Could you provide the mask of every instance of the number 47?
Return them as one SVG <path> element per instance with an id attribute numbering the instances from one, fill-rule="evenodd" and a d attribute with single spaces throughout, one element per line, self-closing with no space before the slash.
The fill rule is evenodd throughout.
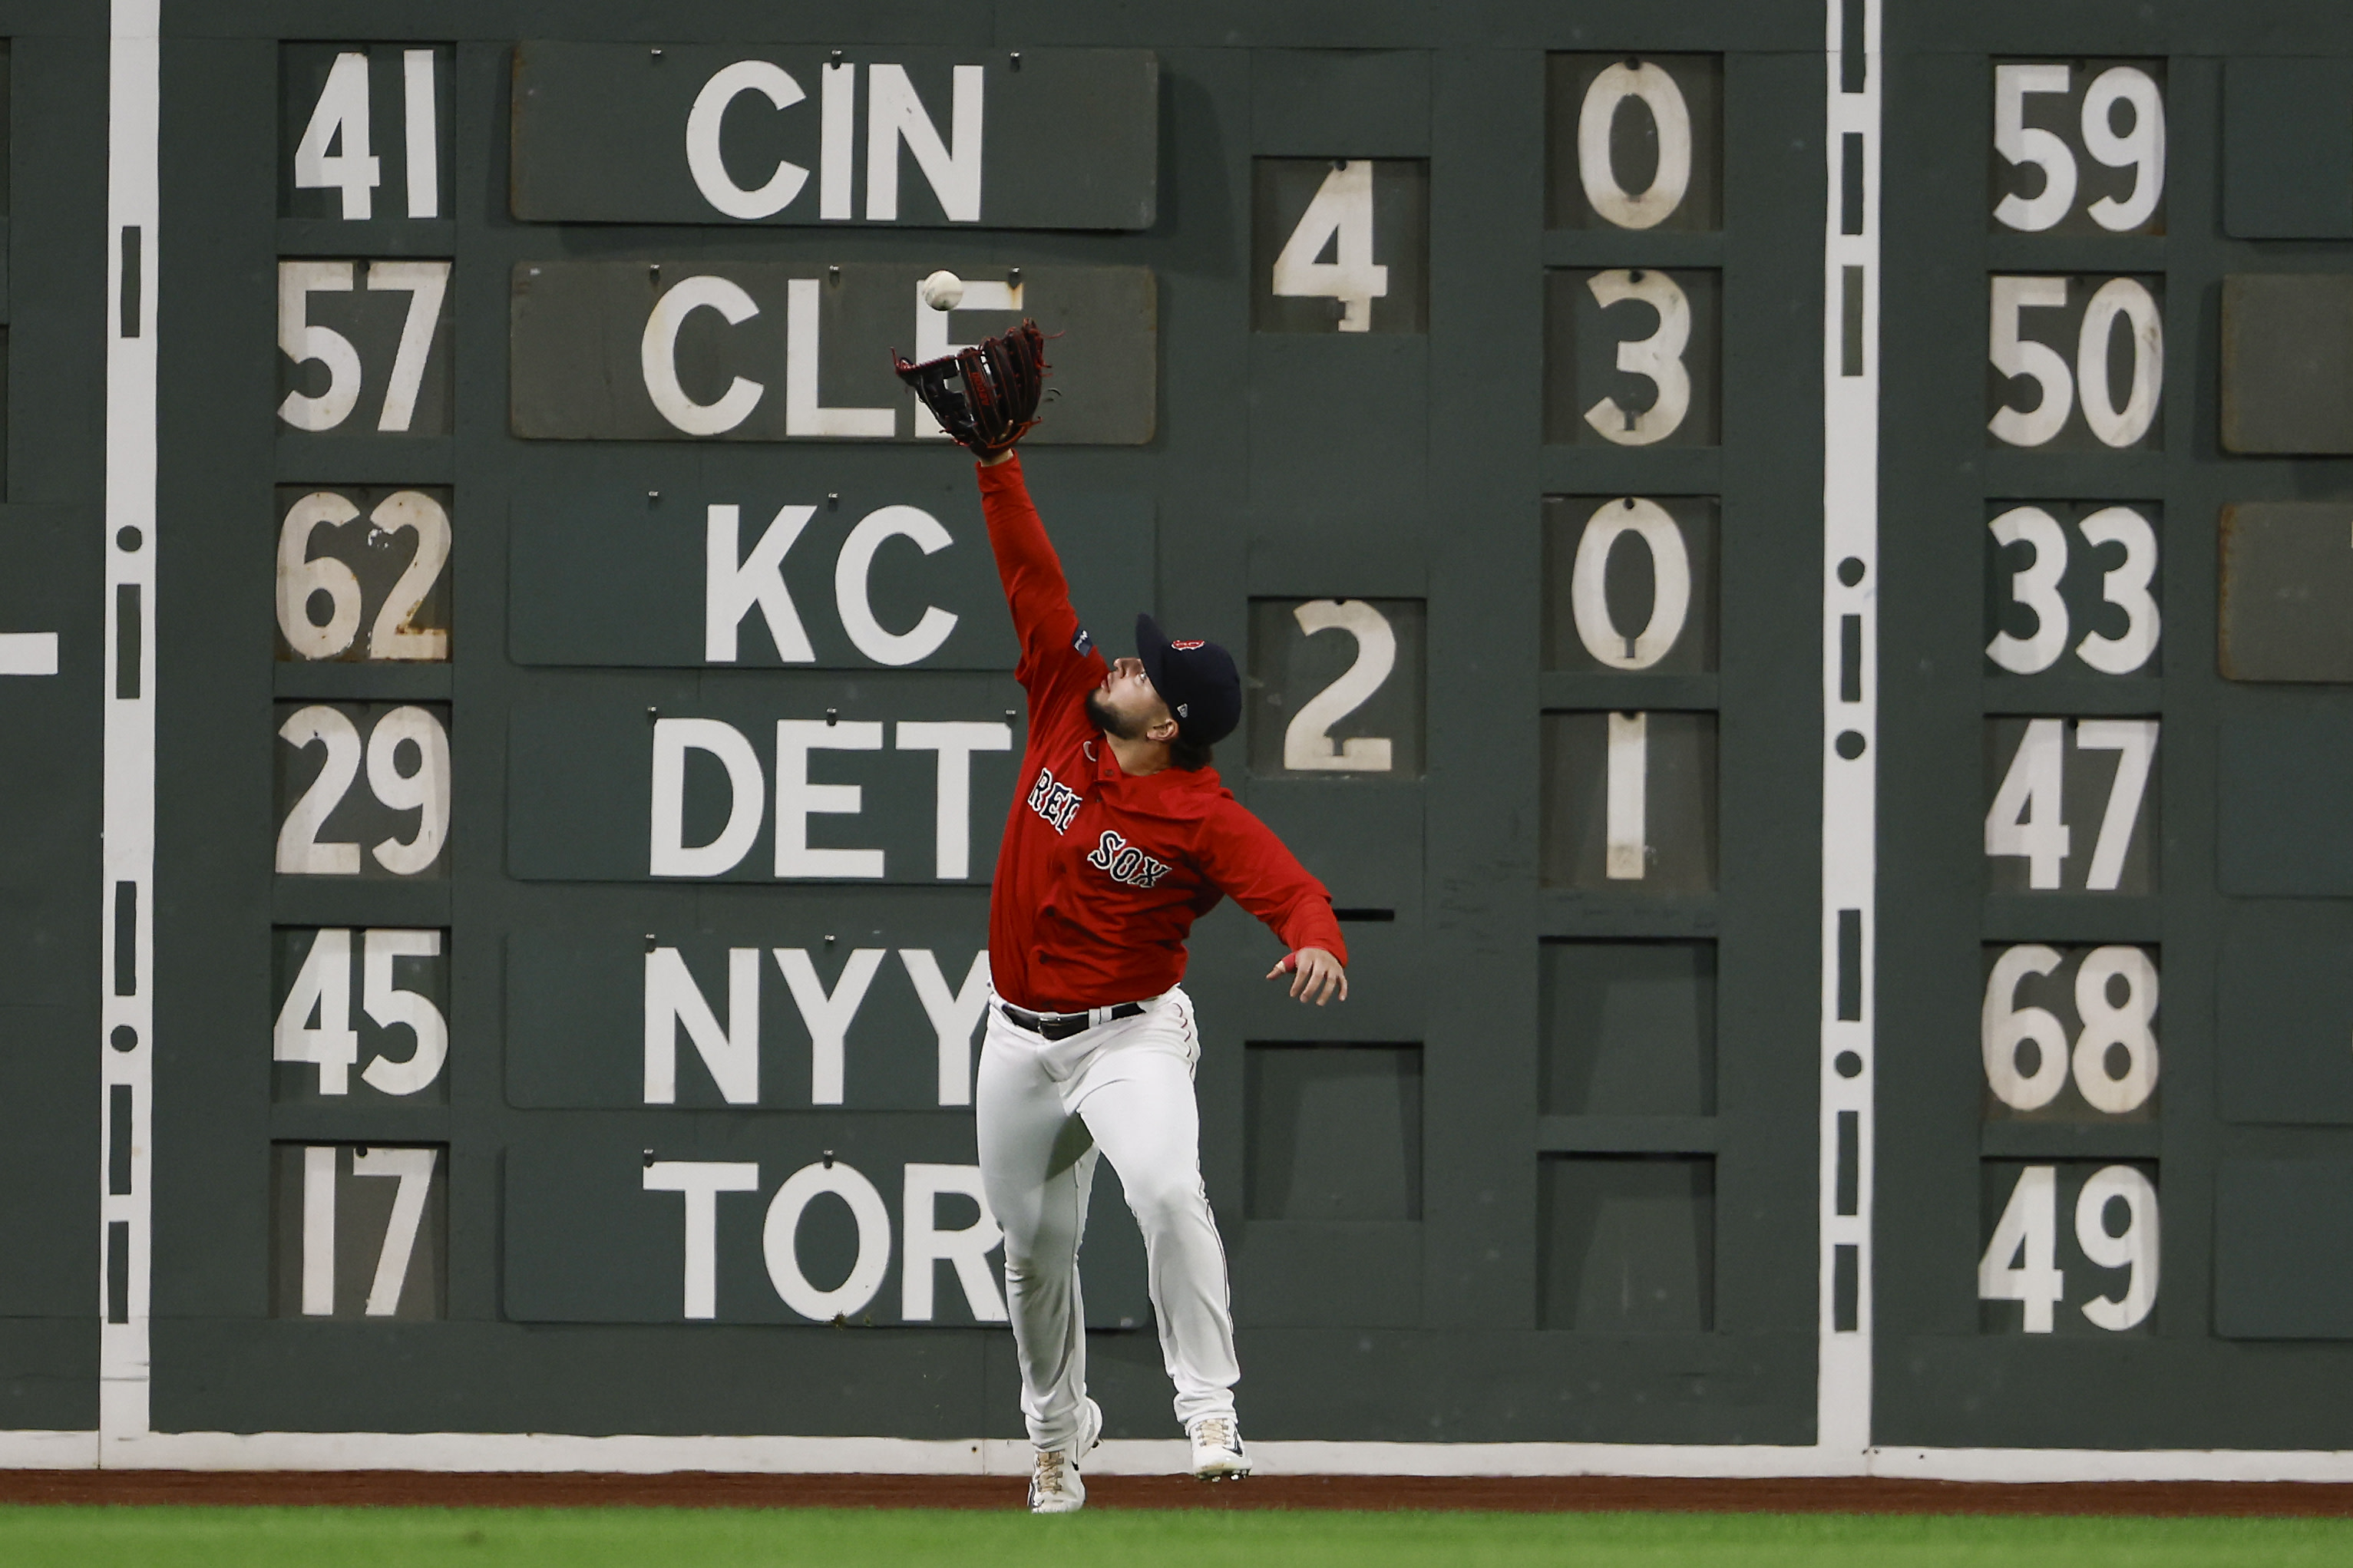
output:
<path id="1" fill-rule="evenodd" d="M 1988 857 L 2021 857 L 2028 861 L 2030 889 L 2060 889 L 2062 865 L 2071 853 L 2071 833 L 2063 818 L 2063 749 L 2066 721 L 2053 718 L 2031 720 L 1984 821 L 1984 848 Z M 2085 720 L 2073 722 L 2076 751 L 2115 751 L 2118 763 L 2088 868 L 2085 888 L 2096 891 L 2116 890 L 2147 784 L 2159 727 L 2156 720 Z"/>

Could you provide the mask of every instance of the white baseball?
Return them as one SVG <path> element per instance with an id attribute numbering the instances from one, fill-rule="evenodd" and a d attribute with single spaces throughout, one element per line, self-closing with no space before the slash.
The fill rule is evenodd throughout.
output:
<path id="1" fill-rule="evenodd" d="M 963 298 L 965 286 L 962 280 L 951 271 L 944 269 L 935 271 L 923 279 L 919 286 L 919 295 L 923 303 L 937 310 L 944 311 L 954 310 Z"/>

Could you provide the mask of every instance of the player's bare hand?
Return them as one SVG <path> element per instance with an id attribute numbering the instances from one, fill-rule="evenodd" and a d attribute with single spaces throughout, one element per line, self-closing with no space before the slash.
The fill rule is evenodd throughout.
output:
<path id="1" fill-rule="evenodd" d="M 1287 973 L 1294 974 L 1289 994 L 1302 1002 L 1312 1001 L 1321 1007 L 1335 995 L 1345 1001 L 1348 992 L 1345 968 L 1330 952 L 1315 947 L 1305 947 L 1286 955 L 1265 976 L 1271 980 Z"/>

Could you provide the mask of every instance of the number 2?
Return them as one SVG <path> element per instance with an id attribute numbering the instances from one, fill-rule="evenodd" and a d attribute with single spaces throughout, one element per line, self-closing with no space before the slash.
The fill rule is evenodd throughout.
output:
<path id="1" fill-rule="evenodd" d="M 331 555 L 310 556 L 310 542 L 317 528 L 348 523 L 359 511 L 347 499 L 330 490 L 303 495 L 289 510 L 281 526 L 279 547 L 277 611 L 281 633 L 296 656 L 307 659 L 331 659 L 347 651 L 355 641 L 362 615 L 362 589 L 349 564 Z M 413 621 L 448 559 L 451 524 L 447 512 L 434 499 L 414 490 L 399 490 L 383 500 L 371 510 L 370 521 L 380 534 L 409 530 L 418 536 L 416 552 L 379 609 L 369 633 L 367 653 L 372 660 L 437 660 L 448 658 L 448 631 L 437 628 L 417 629 Z M 329 595 L 330 616 L 324 625 L 311 620 L 310 601 L 320 592 Z"/>
<path id="2" fill-rule="evenodd" d="M 1320 600 L 1298 605 L 1293 615 L 1303 631 L 1311 636 L 1330 629 L 1346 630 L 1356 641 L 1357 658 L 1341 676 L 1301 706 L 1285 729 L 1282 766 L 1294 771 L 1389 772 L 1393 766 L 1393 742 L 1386 737 L 1353 737 L 1337 743 L 1328 734 L 1329 728 L 1364 704 L 1387 681 L 1396 664 L 1397 642 L 1394 627 L 1377 608 L 1362 601 Z"/>

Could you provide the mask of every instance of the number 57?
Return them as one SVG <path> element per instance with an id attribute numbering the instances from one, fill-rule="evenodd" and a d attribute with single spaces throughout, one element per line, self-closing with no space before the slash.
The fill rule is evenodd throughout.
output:
<path id="1" fill-rule="evenodd" d="M 353 292 L 354 262 L 291 259 L 280 263 L 278 337 L 280 350 L 299 365 L 317 360 L 329 368 L 327 391 L 315 395 L 290 390 L 278 409 L 280 417 L 298 429 L 316 432 L 337 428 L 350 416 L 363 387 L 361 354 L 347 336 L 309 321 L 310 296 L 316 292 Z M 377 261 L 364 263 L 367 291 L 408 290 L 410 298 L 376 427 L 381 432 L 399 433 L 410 431 L 449 279 L 451 264 L 447 260 Z"/>

